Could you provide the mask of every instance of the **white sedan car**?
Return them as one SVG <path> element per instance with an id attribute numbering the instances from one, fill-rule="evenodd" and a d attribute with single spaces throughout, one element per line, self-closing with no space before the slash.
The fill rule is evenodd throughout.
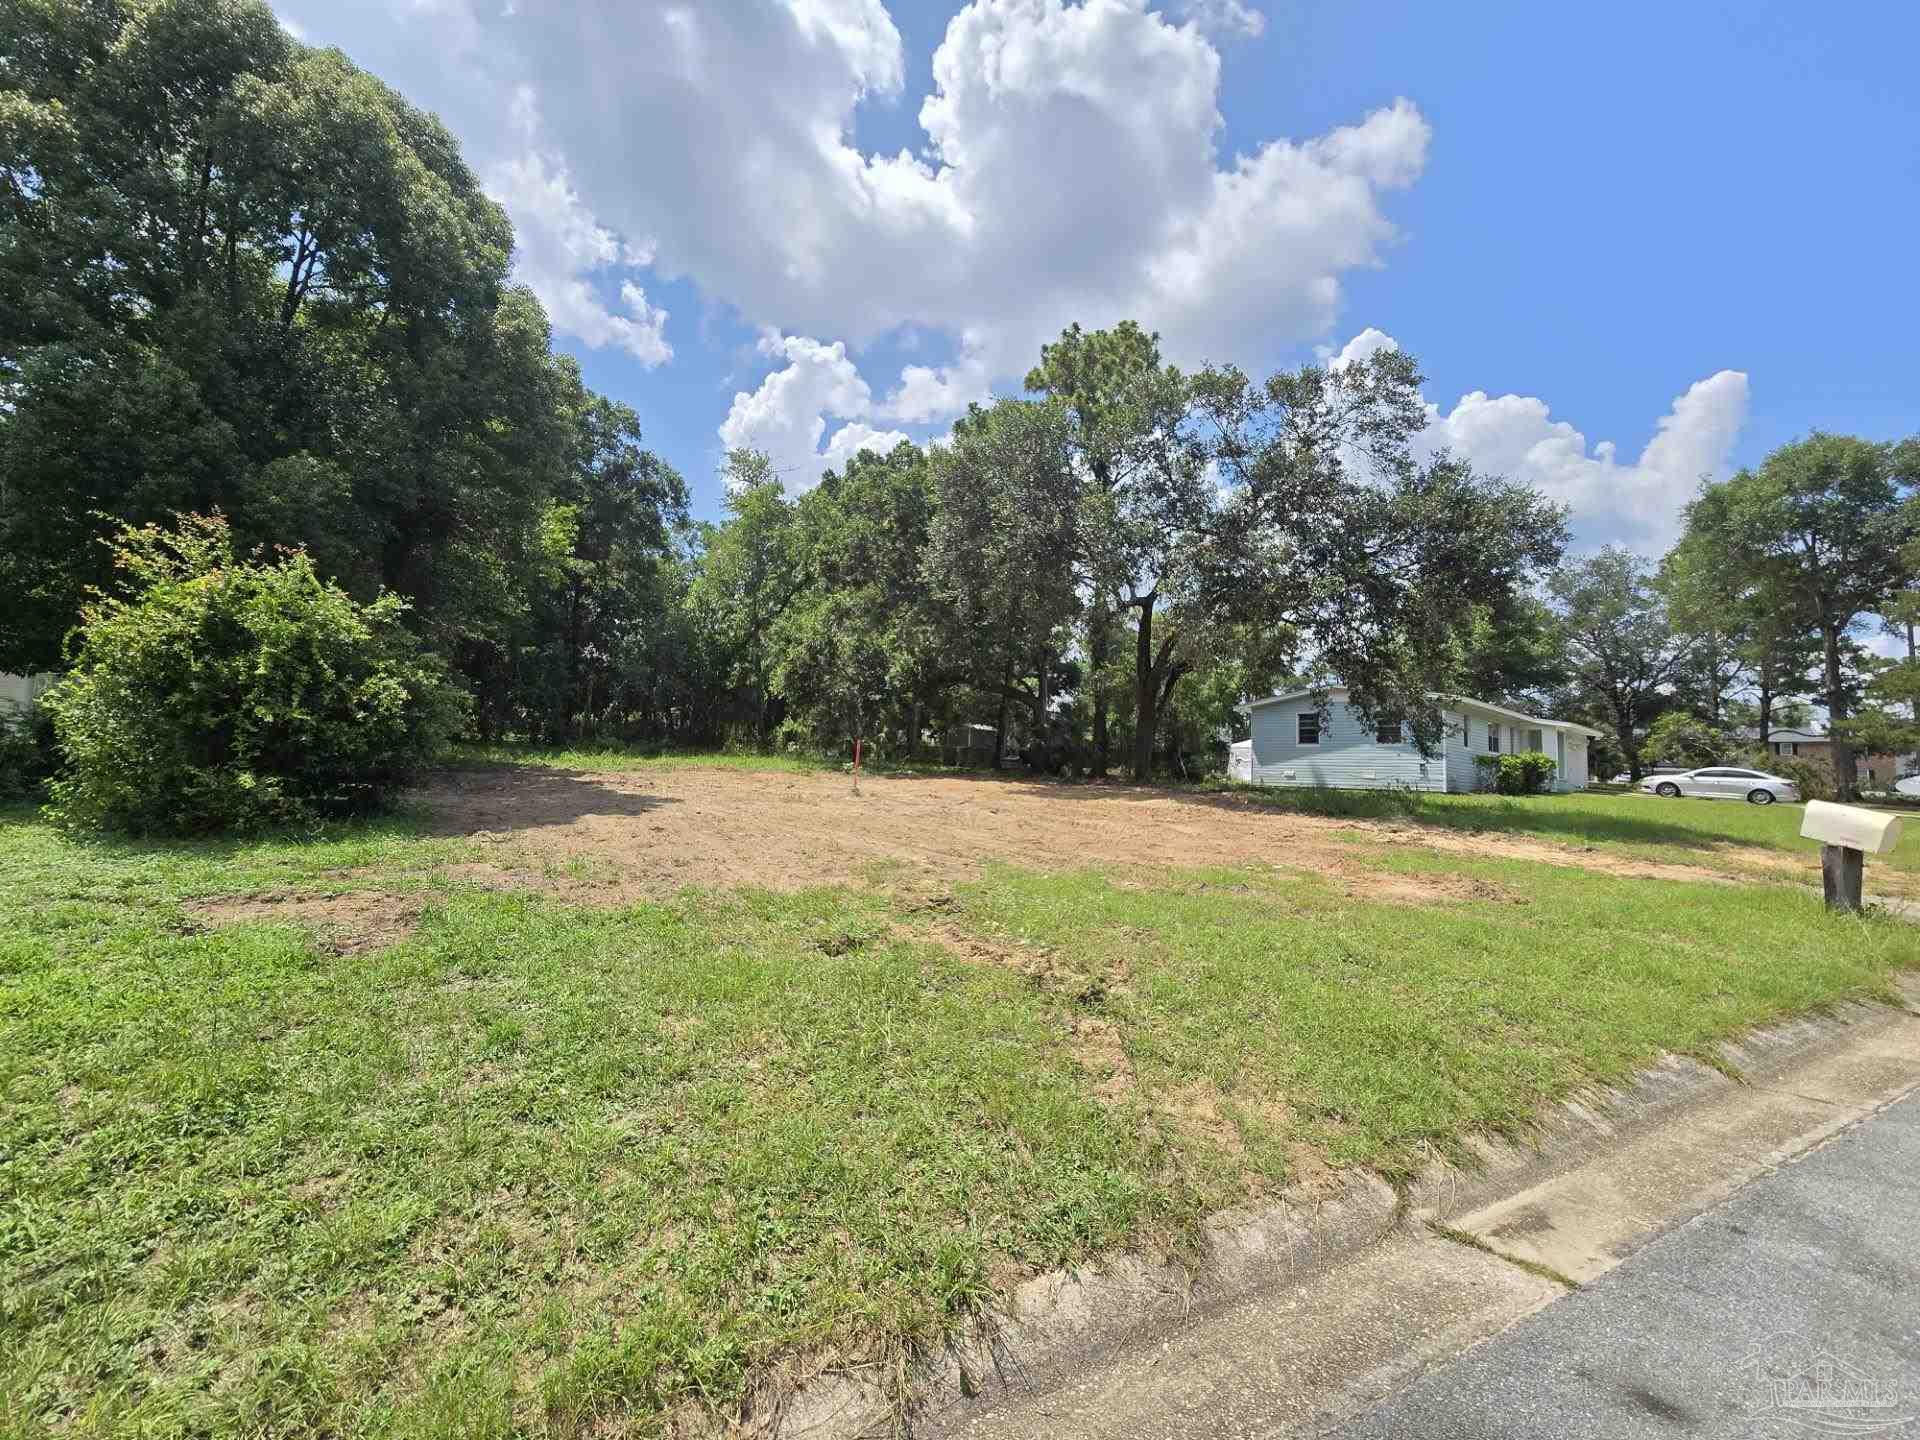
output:
<path id="1" fill-rule="evenodd" d="M 1687 796 L 1747 801 L 1757 805 L 1799 801 L 1800 796 L 1794 783 L 1781 777 L 1751 769 L 1721 766 L 1700 768 L 1676 773 L 1651 775 L 1641 782 L 1640 790 L 1668 798 Z"/>

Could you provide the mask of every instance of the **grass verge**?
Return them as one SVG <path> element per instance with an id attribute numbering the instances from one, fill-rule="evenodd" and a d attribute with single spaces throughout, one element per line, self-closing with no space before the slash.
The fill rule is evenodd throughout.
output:
<path id="1" fill-rule="evenodd" d="M 1348 893 L 1349 881 L 1241 869 L 1142 874 L 992 872 L 949 895 L 688 893 L 666 903 L 595 910 L 482 891 L 441 875 L 460 843 L 411 835 L 404 817 L 308 839 L 196 845 L 75 844 L 18 810 L 0 819 L 0 1432 L 11 1436 L 273 1433 L 413 1436 L 649 1433 L 688 1407 L 740 1417 L 800 1366 L 888 1358 L 935 1338 L 1020 1274 L 1126 1245 L 1179 1247 L 1208 1212 L 1345 1162 L 1401 1177 L 1472 1130 L 1520 1131 L 1543 1101 L 1783 1015 L 1885 990 L 1892 970 L 1916 963 L 1913 930 L 1830 916 L 1791 890 L 1638 882 L 1515 862 L 1464 866 L 1413 853 L 1380 862 L 1402 902 Z M 341 954 L 324 933 L 268 918 L 207 930 L 183 902 L 210 893 L 362 886 L 388 880 L 427 902 L 410 937 L 378 950 Z"/>
<path id="2" fill-rule="evenodd" d="M 1818 842 L 1799 837 L 1804 808 L 1797 805 L 1762 806 L 1687 798 L 1671 800 L 1635 794 L 1571 794 L 1527 797 L 1268 787 L 1221 783 L 1205 787 L 1208 793 L 1226 793 L 1281 812 L 1343 818 L 1410 821 L 1458 831 L 1521 834 L 1566 843 L 1597 845 L 1664 862 L 1721 861 L 1747 847 L 1810 862 L 1808 876 L 1817 883 Z M 1896 850 L 1871 862 L 1905 875 L 1920 875 L 1920 825 L 1908 823 Z"/>

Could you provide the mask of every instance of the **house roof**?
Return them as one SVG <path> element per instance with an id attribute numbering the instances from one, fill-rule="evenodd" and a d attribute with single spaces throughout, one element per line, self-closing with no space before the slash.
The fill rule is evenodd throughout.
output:
<path id="1" fill-rule="evenodd" d="M 1597 738 L 1603 733 L 1580 723 L 1535 716 L 1469 697 L 1432 692 L 1430 698 L 1444 705 L 1467 707 L 1531 726 L 1576 732 Z M 1321 690 L 1303 689 L 1271 695 L 1242 705 L 1238 708 L 1245 713 L 1268 705 L 1291 702 L 1323 694 L 1330 696 L 1345 696 L 1350 692 L 1346 686 L 1331 686 Z"/>
<path id="2" fill-rule="evenodd" d="M 1768 729 L 1769 742 L 1783 740 L 1814 742 L 1829 742 L 1832 737 L 1829 733 L 1790 726 L 1775 726 Z M 1734 734 L 1742 739 L 1759 739 L 1758 727 L 1748 726 L 1735 729 Z"/>

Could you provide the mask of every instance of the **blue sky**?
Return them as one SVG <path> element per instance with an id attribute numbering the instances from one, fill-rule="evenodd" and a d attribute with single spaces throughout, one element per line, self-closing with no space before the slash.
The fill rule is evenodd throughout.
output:
<path id="1" fill-rule="evenodd" d="M 1912 6 L 1295 5 L 1253 0 L 982 0 L 967 6 L 871 0 L 578 0 L 503 7 L 499 0 L 278 0 L 289 29 L 349 55 L 446 119 L 523 234 L 522 266 L 593 385 L 635 406 L 651 443 L 687 474 L 702 514 L 717 510 L 716 466 L 727 442 L 766 447 L 796 487 L 866 437 L 937 436 L 967 398 L 1013 385 L 1040 340 L 1071 317 L 1096 325 L 1130 314 L 1165 333 L 1175 359 L 1228 359 L 1255 370 L 1397 342 L 1420 356 L 1437 444 L 1531 481 L 1573 506 L 1579 540 L 1662 549 L 1699 474 L 1721 474 L 1814 427 L 1888 438 L 1920 429 L 1908 340 L 1920 316 L 1910 257 L 1920 210 L 1920 90 L 1910 80 L 1920 21 Z"/>

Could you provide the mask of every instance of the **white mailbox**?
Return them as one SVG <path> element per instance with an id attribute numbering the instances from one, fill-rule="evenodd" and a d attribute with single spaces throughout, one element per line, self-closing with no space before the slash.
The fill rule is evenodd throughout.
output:
<path id="1" fill-rule="evenodd" d="M 1808 801 L 1806 807 L 1800 836 L 1870 854 L 1883 854 L 1891 851 L 1899 841 L 1902 823 L 1901 817 L 1868 809 L 1819 801 Z"/>

